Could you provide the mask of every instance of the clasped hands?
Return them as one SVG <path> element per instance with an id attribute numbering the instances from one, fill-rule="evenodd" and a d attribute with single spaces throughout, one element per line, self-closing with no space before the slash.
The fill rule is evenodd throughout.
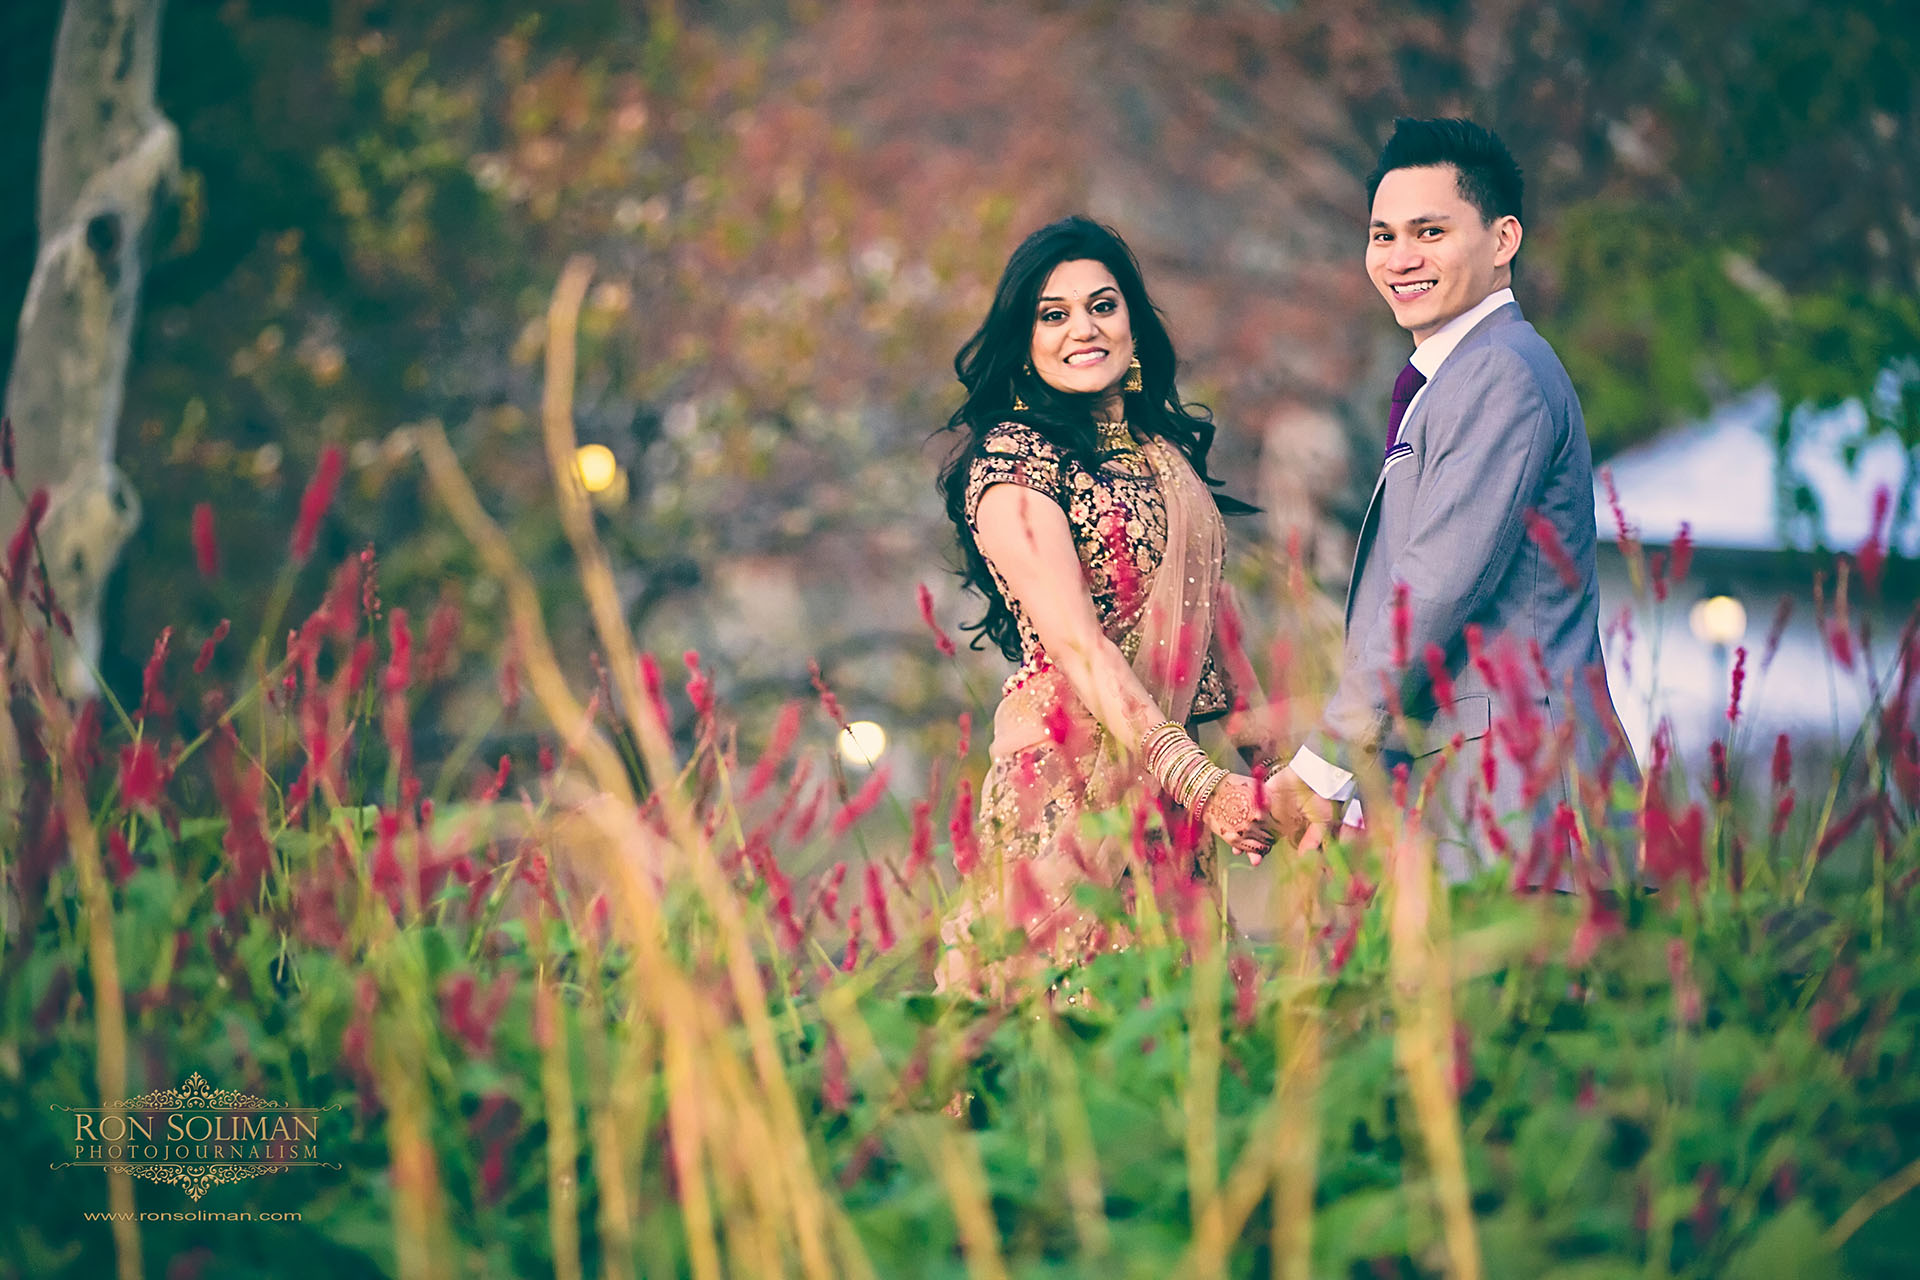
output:
<path id="1" fill-rule="evenodd" d="M 1338 820 L 1337 804 L 1315 793 L 1291 768 L 1285 765 L 1266 777 L 1257 804 L 1254 778 L 1236 774 L 1223 780 L 1202 814 L 1210 830 L 1256 866 L 1279 839 L 1304 852 L 1317 849 Z"/>

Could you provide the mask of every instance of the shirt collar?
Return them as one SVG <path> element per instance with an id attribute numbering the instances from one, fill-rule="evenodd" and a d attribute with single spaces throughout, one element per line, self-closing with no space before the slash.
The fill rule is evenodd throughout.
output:
<path id="1" fill-rule="evenodd" d="M 1516 301 L 1511 287 L 1497 290 L 1472 308 L 1452 319 L 1425 341 L 1418 345 L 1410 357 L 1410 362 L 1426 379 L 1431 380 L 1462 339 L 1482 320 L 1501 307 Z"/>

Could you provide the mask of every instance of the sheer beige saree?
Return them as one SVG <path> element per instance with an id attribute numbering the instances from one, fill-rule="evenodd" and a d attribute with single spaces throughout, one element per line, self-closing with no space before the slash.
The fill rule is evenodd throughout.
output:
<path id="1" fill-rule="evenodd" d="M 1130 838 L 1083 830 L 1082 817 L 1132 802 L 1145 804 L 1158 786 L 1138 765 L 1134 741 L 1118 741 L 1098 722 L 1056 667 L 1042 663 L 1006 694 L 995 713 L 989 771 L 981 789 L 978 868 L 964 885 L 941 931 L 945 949 L 936 976 L 936 987 L 1001 998 L 1016 979 L 1043 968 L 1082 961 L 1105 946 L 1122 942 L 1073 901 L 1080 883 L 1115 885 L 1127 868 Z M 1148 578 L 1122 597 L 1103 629 L 1126 657 L 1134 674 L 1166 718 L 1183 724 L 1188 718 L 1213 636 L 1224 551 L 1224 526 L 1211 494 L 1179 450 L 1156 438 L 1141 447 L 1159 486 L 1166 512 L 1167 537 L 1161 562 Z M 1025 955 L 983 966 L 971 934 L 976 920 L 997 918 L 1006 926 L 1026 931 Z"/>

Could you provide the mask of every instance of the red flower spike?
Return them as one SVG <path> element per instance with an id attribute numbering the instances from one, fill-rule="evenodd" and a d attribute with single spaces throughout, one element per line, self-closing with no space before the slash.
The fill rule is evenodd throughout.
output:
<path id="1" fill-rule="evenodd" d="M 361 580 L 361 604 L 364 615 L 372 621 L 380 618 L 381 606 L 377 583 L 377 563 L 373 546 L 369 543 L 358 555 Z"/>
<path id="2" fill-rule="evenodd" d="M 801 727 L 801 705 L 796 702 L 788 702 L 782 708 L 767 746 L 751 774 L 742 797 L 751 803 L 768 789 L 783 768 Z"/>
<path id="3" fill-rule="evenodd" d="M 0 416 L 0 476 L 9 481 L 14 480 L 16 475 L 15 456 L 15 435 L 10 416 Z"/>
<path id="4" fill-rule="evenodd" d="M 499 675 L 499 692 L 506 717 L 512 717 L 516 712 L 521 700 L 521 689 L 518 656 L 514 646 L 510 643 L 504 655 Z"/>
<path id="5" fill-rule="evenodd" d="M 1601 943 L 1607 938 L 1624 932 L 1624 925 L 1619 915 L 1610 909 L 1605 900 L 1588 885 L 1583 885 L 1584 910 L 1581 920 L 1574 933 L 1568 957 L 1569 965 L 1576 968 L 1585 966 L 1593 957 Z"/>
<path id="6" fill-rule="evenodd" d="M 1693 551 L 1690 523 L 1682 521 L 1670 547 L 1671 557 L 1669 581 L 1675 585 L 1685 578 L 1689 569 Z"/>
<path id="7" fill-rule="evenodd" d="M 932 802 L 925 798 L 914 800 L 911 815 L 911 830 L 909 855 L 903 871 L 904 878 L 911 884 L 931 865 L 932 833 L 931 818 Z"/>
<path id="8" fill-rule="evenodd" d="M 382 893 L 397 916 L 402 910 L 401 896 L 403 876 L 396 848 L 400 825 L 400 816 L 397 812 L 385 811 L 378 814 L 376 844 L 370 870 L 371 883 L 376 892 Z"/>
<path id="9" fill-rule="evenodd" d="M 700 659 L 697 651 L 687 650 L 683 655 L 683 661 L 689 673 L 686 691 L 695 711 L 703 720 L 711 717 L 715 705 L 712 682 L 700 669 Z"/>
<path id="10" fill-rule="evenodd" d="M 1013 862 L 1010 889 L 1013 923 L 1025 932 L 1028 946 L 1043 949 L 1050 945 L 1054 936 L 1064 922 L 1040 882 L 1031 859 L 1021 858 Z"/>
<path id="11" fill-rule="evenodd" d="M 805 844 L 810 836 L 816 824 L 830 789 L 829 784 L 824 783 L 816 789 L 796 819 L 790 837 L 795 844 Z"/>
<path id="12" fill-rule="evenodd" d="M 957 872 L 963 876 L 972 875 L 979 867 L 979 856 L 973 821 L 973 799 L 970 781 L 963 780 L 959 783 L 949 822 L 949 832 L 952 840 L 954 861 Z"/>
<path id="13" fill-rule="evenodd" d="M 122 799 L 129 809 L 153 812 L 158 809 L 164 788 L 169 778 L 169 771 L 152 741 L 142 739 L 123 747 L 119 755 L 119 782 Z"/>
<path id="14" fill-rule="evenodd" d="M 1726 744 L 1718 738 L 1709 743 L 1710 774 L 1709 783 L 1710 793 L 1716 801 L 1726 799 L 1729 787 L 1729 780 Z"/>
<path id="15" fill-rule="evenodd" d="M 204 674 L 211 662 L 217 647 L 230 632 L 230 621 L 223 618 L 201 647 L 193 665 L 194 675 Z"/>
<path id="16" fill-rule="evenodd" d="M 1795 792 L 1790 788 L 1782 792 L 1777 802 L 1771 825 L 1771 834 L 1776 837 L 1784 833 L 1796 805 Z"/>
<path id="17" fill-rule="evenodd" d="M 817 661 L 810 660 L 809 667 L 812 683 L 819 696 L 822 709 L 840 730 L 845 731 L 847 723 L 843 710 L 837 698 L 827 685 Z"/>
<path id="18" fill-rule="evenodd" d="M 1740 703 L 1746 676 L 1746 666 L 1748 651 L 1744 646 L 1740 646 L 1735 651 L 1730 681 L 1730 697 L 1726 715 L 1729 725 L 1737 723 L 1740 711 Z"/>
<path id="19" fill-rule="evenodd" d="M 844 835 L 856 823 L 875 807 L 885 794 L 890 777 L 890 765 L 883 762 L 873 770 L 872 774 L 861 788 L 834 817 L 831 827 L 832 833 L 836 838 Z"/>
<path id="20" fill-rule="evenodd" d="M 1049 704 L 1044 719 L 1050 736 L 1056 745 L 1064 746 L 1070 736 L 1072 727 L 1071 719 L 1062 699 L 1056 697 Z"/>
<path id="21" fill-rule="evenodd" d="M 930 589 L 922 582 L 917 588 L 918 607 L 923 621 L 934 637 L 937 650 L 945 657 L 955 657 L 957 652 L 954 642 L 941 627 L 935 615 L 934 604 Z"/>
<path id="22" fill-rule="evenodd" d="M 220 550 L 215 532 L 213 508 L 210 503 L 202 502 L 195 506 L 191 519 L 191 538 L 197 568 L 203 579 L 212 580 L 218 577 L 220 569 Z"/>
<path id="23" fill-rule="evenodd" d="M 1561 540 L 1552 523 L 1536 509 L 1529 508 L 1522 514 L 1529 535 L 1570 590 L 1580 590 L 1583 584 L 1583 577 Z"/>
<path id="24" fill-rule="evenodd" d="M 296 562 L 304 563 L 311 556 L 321 520 L 331 504 L 344 469 L 345 453 L 336 445 L 328 445 L 321 453 L 316 471 L 302 497 L 290 545 L 290 553 Z"/>
<path id="25" fill-rule="evenodd" d="M 1890 511 L 1891 495 L 1887 485 L 1877 486 L 1874 494 L 1869 535 L 1856 553 L 1856 564 L 1859 574 L 1869 593 L 1877 597 L 1886 561 L 1887 550 L 1885 540 L 1886 523 Z"/>
<path id="26" fill-rule="evenodd" d="M 1761 659 L 1760 670 L 1764 673 L 1769 667 L 1777 653 L 1786 628 L 1795 608 L 1795 602 L 1791 596 L 1783 595 L 1777 605 L 1774 617 L 1768 631 Z"/>
<path id="27" fill-rule="evenodd" d="M 388 697 L 400 696 L 411 686 L 413 638 L 406 609 L 395 609 L 391 615 L 389 630 L 390 658 L 383 677 L 382 690 Z"/>
<path id="28" fill-rule="evenodd" d="M 1443 650 L 1435 643 L 1430 642 L 1424 647 L 1423 658 L 1436 703 L 1439 707 L 1446 707 L 1453 702 L 1453 689 Z"/>
<path id="29" fill-rule="evenodd" d="M 657 661 L 651 652 L 643 652 L 639 658 L 640 676 L 649 707 L 660 730 L 664 733 L 672 724 L 663 690 L 663 678 Z"/>
<path id="30" fill-rule="evenodd" d="M 891 950 L 896 942 L 888 907 L 885 887 L 879 863 L 869 863 L 865 870 L 865 889 L 864 902 L 868 917 L 873 923 L 877 950 L 883 952 Z"/>
<path id="31" fill-rule="evenodd" d="M 849 931 L 841 967 L 844 972 L 853 972 L 859 963 L 862 929 L 862 913 L 860 905 L 855 905 L 850 912 L 849 921 Z"/>
<path id="32" fill-rule="evenodd" d="M 959 733 L 956 754 L 963 761 L 970 751 L 972 729 L 972 718 L 970 712 L 961 711 L 957 721 Z"/>
<path id="33" fill-rule="evenodd" d="M 1663 550 L 1653 552 L 1649 559 L 1649 581 L 1656 603 L 1663 602 L 1668 598 L 1669 590 L 1667 576 L 1669 553 Z"/>
<path id="34" fill-rule="evenodd" d="M 458 603 L 450 596 L 441 598 L 429 620 L 426 648 L 421 674 L 427 681 L 436 681 L 448 674 L 451 669 L 463 620 Z"/>
<path id="35" fill-rule="evenodd" d="M 108 832 L 107 848 L 109 871 L 116 886 L 124 886 L 135 870 L 135 865 L 132 854 L 124 833 L 117 827 Z"/>
<path id="36" fill-rule="evenodd" d="M 157 718 L 166 716 L 171 708 L 163 687 L 164 666 L 171 639 L 172 627 L 164 627 L 157 639 L 143 673 L 141 702 L 135 716 L 136 721 L 143 721 L 150 716 Z"/>
<path id="37" fill-rule="evenodd" d="M 40 523 L 48 511 L 49 497 L 46 487 L 36 487 L 30 496 L 21 520 L 9 544 L 7 556 L 6 578 L 10 587 L 17 592 L 23 587 Z"/>
<path id="38" fill-rule="evenodd" d="M 1405 670 L 1409 662 L 1409 648 L 1412 617 L 1410 602 L 1410 589 L 1404 581 L 1396 581 L 1393 586 L 1391 610 L 1392 664 L 1396 671 Z"/>

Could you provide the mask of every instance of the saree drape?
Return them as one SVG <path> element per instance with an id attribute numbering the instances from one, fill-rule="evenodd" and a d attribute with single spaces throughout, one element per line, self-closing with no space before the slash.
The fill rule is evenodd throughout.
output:
<path id="1" fill-rule="evenodd" d="M 1147 803 L 1158 787 L 1136 760 L 1136 741 L 1114 739 L 1055 666 L 1040 663 L 1005 694 L 994 716 L 989 770 L 982 786 L 978 835 L 981 866 L 965 883 L 941 931 L 945 948 L 936 977 L 937 987 L 999 997 L 1018 978 L 1041 968 L 1077 962 L 1118 941 L 1073 900 L 1080 883 L 1117 884 L 1128 866 L 1128 838 L 1086 832 L 1082 818 L 1127 803 Z M 1224 525 L 1211 493 L 1179 450 L 1156 438 L 1140 446 L 1161 491 L 1167 515 L 1167 540 L 1159 565 L 1130 591 L 1103 624 L 1107 637 L 1119 647 L 1134 674 L 1166 719 L 1186 723 L 1213 639 L 1222 588 Z M 1027 933 L 1025 954 L 983 967 L 969 938 L 976 920 L 993 918 Z"/>

